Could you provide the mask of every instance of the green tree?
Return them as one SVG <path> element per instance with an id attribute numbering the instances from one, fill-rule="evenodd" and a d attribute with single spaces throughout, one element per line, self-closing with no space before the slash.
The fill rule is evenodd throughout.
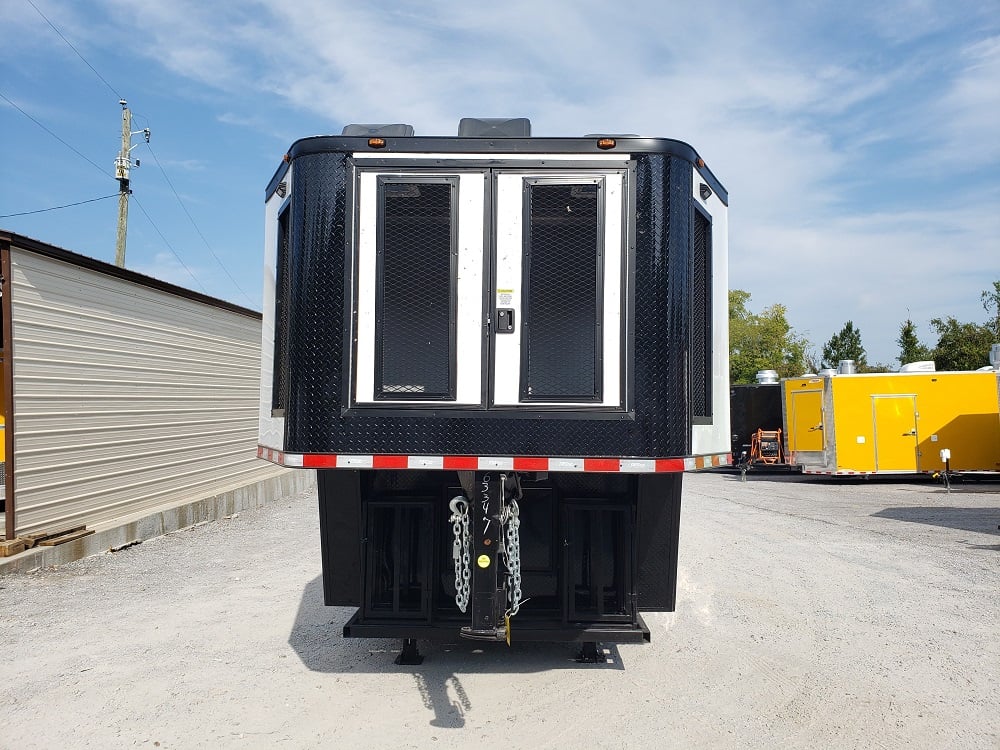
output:
<path id="1" fill-rule="evenodd" d="M 901 365 L 913 362 L 931 360 L 931 350 L 919 341 L 916 331 L 916 327 L 912 320 L 908 318 L 901 326 L 900 335 L 896 342 L 900 348 L 900 353 L 897 358 Z"/>
<path id="2" fill-rule="evenodd" d="M 758 370 L 775 369 L 781 377 L 800 375 L 804 370 L 805 353 L 808 342 L 794 331 L 787 321 L 785 306 L 777 303 L 765 308 L 759 313 L 752 313 L 749 308 L 751 293 L 736 289 L 729 291 L 730 356 L 730 377 L 732 383 L 753 383 Z"/>
<path id="3" fill-rule="evenodd" d="M 823 347 L 822 360 L 825 367 L 835 368 L 841 360 L 853 360 L 859 372 L 867 369 L 867 358 L 861 339 L 861 331 L 854 326 L 852 321 L 848 320 L 844 327 L 829 340 Z"/>
<path id="4" fill-rule="evenodd" d="M 981 295 L 982 304 L 988 315 L 987 325 L 994 337 L 994 343 L 1000 343 L 1000 280 L 992 281 L 993 289 L 984 291 Z"/>
<path id="5" fill-rule="evenodd" d="M 938 334 L 938 341 L 932 355 L 938 369 L 946 371 L 974 370 L 989 364 L 989 353 L 991 344 L 995 342 L 995 336 L 990 326 L 971 323 L 961 323 L 953 317 L 931 319 L 931 324 Z"/>

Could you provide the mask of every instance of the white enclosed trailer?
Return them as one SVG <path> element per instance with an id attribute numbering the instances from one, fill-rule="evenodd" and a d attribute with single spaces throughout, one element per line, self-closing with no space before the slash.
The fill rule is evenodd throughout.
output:
<path id="1" fill-rule="evenodd" d="M 409 125 L 355 125 L 336 136 L 306 138 L 294 144 L 266 190 L 264 326 L 259 456 L 279 464 L 318 469 L 325 603 L 359 607 L 344 635 L 404 638 L 404 659 L 416 659 L 416 638 L 455 637 L 581 641 L 593 655 L 595 643 L 649 639 L 640 612 L 674 610 L 682 471 L 728 463 L 727 193 L 693 148 L 675 140 L 631 136 L 531 137 L 529 121 L 466 119 L 455 137 L 417 137 Z"/>

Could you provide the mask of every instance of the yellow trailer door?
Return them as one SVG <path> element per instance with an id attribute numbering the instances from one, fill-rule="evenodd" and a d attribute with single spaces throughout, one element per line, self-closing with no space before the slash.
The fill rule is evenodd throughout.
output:
<path id="1" fill-rule="evenodd" d="M 910 473 L 918 471 L 918 447 L 916 400 L 914 395 L 872 395 L 872 401 L 875 448 L 875 472 L 901 472 Z"/>
<path id="2" fill-rule="evenodd" d="M 788 434 L 788 446 L 790 452 L 824 451 L 824 441 L 822 403 L 823 392 L 819 390 L 808 390 L 791 392 L 790 423 L 787 428 Z"/>

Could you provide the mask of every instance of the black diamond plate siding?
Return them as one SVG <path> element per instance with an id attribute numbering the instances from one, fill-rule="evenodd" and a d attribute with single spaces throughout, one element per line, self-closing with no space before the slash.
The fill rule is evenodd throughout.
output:
<path id="1" fill-rule="evenodd" d="M 691 164 L 679 158 L 660 154 L 643 154 L 636 158 L 635 314 L 634 419 L 507 419 L 492 415 L 483 417 L 342 415 L 342 369 L 347 361 L 344 356 L 345 247 L 348 158 L 339 152 L 303 155 L 294 159 L 291 230 L 291 309 L 285 451 L 310 453 L 460 455 L 621 456 L 658 457 L 684 455 L 689 452 L 689 407 L 686 394 L 687 352 L 690 311 L 689 282 Z"/>

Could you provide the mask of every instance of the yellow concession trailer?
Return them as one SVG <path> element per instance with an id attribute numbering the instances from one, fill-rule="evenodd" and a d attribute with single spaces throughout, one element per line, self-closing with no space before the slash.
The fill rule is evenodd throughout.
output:
<path id="1" fill-rule="evenodd" d="M 929 372 L 846 374 L 793 378 L 782 380 L 782 403 L 786 453 L 790 464 L 799 466 L 803 473 L 837 475 L 928 473 L 946 470 L 945 458 L 950 458 L 949 470 L 1000 472 L 1000 371 L 965 372 Z"/>

